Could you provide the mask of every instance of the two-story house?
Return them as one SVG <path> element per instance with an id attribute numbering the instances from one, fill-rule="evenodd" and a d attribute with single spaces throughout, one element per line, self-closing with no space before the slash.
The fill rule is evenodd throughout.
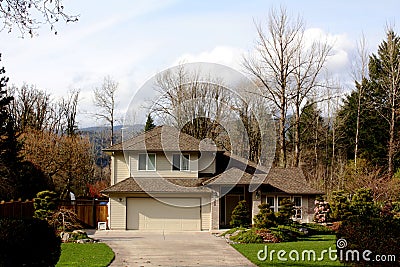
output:
<path id="1" fill-rule="evenodd" d="M 258 213 L 258 205 L 262 203 L 268 203 L 274 211 L 278 211 L 280 201 L 285 198 L 290 198 L 294 201 L 296 208 L 294 219 L 304 222 L 312 222 L 315 196 L 324 193 L 308 186 L 301 170 L 297 168 L 273 168 L 268 171 L 254 163 L 233 155 L 210 144 L 178 131 L 171 127 L 163 126 L 141 134 L 124 142 L 103 150 L 111 155 L 111 186 L 101 192 L 109 196 L 109 218 L 108 225 L 110 229 L 210 230 L 229 227 L 230 218 L 233 210 L 240 200 L 246 200 L 252 213 L 253 217 Z M 258 185 L 255 189 L 254 182 Z"/>

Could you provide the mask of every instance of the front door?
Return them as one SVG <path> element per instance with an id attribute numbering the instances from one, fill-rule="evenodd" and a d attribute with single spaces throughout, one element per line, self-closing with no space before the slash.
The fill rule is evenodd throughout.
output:
<path id="1" fill-rule="evenodd" d="M 230 223 L 233 210 L 238 205 L 239 201 L 243 200 L 245 196 L 244 187 L 242 186 L 235 186 L 233 189 L 229 188 L 230 190 L 222 199 L 221 197 L 220 214 L 220 227 L 230 227 Z"/>
<path id="2" fill-rule="evenodd" d="M 227 195 L 225 199 L 226 203 L 225 205 L 226 209 L 225 214 L 226 215 L 225 222 L 226 225 L 229 226 L 231 219 L 232 213 L 234 209 L 238 204 L 239 201 L 243 199 L 241 196 L 237 195 Z"/>

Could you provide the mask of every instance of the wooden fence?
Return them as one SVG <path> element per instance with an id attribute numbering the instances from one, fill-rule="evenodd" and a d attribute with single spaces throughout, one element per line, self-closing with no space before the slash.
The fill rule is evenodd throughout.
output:
<path id="1" fill-rule="evenodd" d="M 78 219 L 87 225 L 93 228 L 97 228 L 97 222 L 106 222 L 108 214 L 107 200 L 77 200 L 75 201 L 61 201 L 59 204 L 59 208 L 68 209 L 74 211 L 77 215 Z M 33 217 L 34 211 L 33 201 L 32 200 L 28 201 L 20 201 L 0 202 L 0 218 L 28 218 Z"/>
<path id="2" fill-rule="evenodd" d="M 109 201 L 99 200 L 77 200 L 75 201 L 64 201 L 60 203 L 59 207 L 62 208 L 71 210 L 75 212 L 80 220 L 84 223 L 93 228 L 97 228 L 97 222 L 107 222 L 108 211 L 107 202 Z"/>
<path id="3" fill-rule="evenodd" d="M 0 202 L 0 218 L 29 218 L 33 217 L 34 211 L 33 201 L 32 200 L 29 200 L 25 201 L 16 201 L 4 202 Z"/>

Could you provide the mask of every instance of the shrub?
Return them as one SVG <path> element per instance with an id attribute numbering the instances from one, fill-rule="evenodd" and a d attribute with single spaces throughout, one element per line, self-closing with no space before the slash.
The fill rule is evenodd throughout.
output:
<path id="1" fill-rule="evenodd" d="M 337 221 L 339 221 L 343 220 L 349 216 L 351 215 L 350 206 L 350 202 L 348 199 L 347 195 L 344 190 L 340 190 L 338 191 L 334 191 L 332 194 L 332 201 L 331 205 L 332 211 L 332 218 Z"/>
<path id="2" fill-rule="evenodd" d="M 347 243 L 345 250 L 357 250 L 362 251 L 369 250 L 373 253 L 369 256 L 372 260 L 375 255 L 395 255 L 397 262 L 387 262 L 387 265 L 381 261 L 379 266 L 400 266 L 400 220 L 387 217 L 368 218 L 368 217 L 358 215 L 350 217 L 341 223 L 338 230 L 337 237 L 346 239 Z M 359 262 L 359 266 L 368 266 L 369 262 L 363 261 Z"/>
<path id="3" fill-rule="evenodd" d="M 60 209 L 52 214 L 51 218 L 48 220 L 51 226 L 53 226 L 56 231 L 59 232 L 66 232 L 64 231 L 70 232 L 76 230 L 84 229 L 85 227 L 74 212 L 70 210 L 66 209 Z"/>
<path id="4" fill-rule="evenodd" d="M 281 242 L 285 242 L 296 241 L 298 236 L 297 233 L 295 233 L 289 230 L 290 229 L 286 229 L 275 227 L 269 229 L 273 235 L 277 237 Z"/>
<path id="5" fill-rule="evenodd" d="M 373 193 L 371 189 L 362 188 L 357 190 L 352 199 L 350 203 L 350 208 L 353 214 L 354 215 L 358 215 L 364 217 L 377 217 L 379 213 L 378 209 L 373 200 Z"/>
<path id="6" fill-rule="evenodd" d="M 277 225 L 275 213 L 270 209 L 269 205 L 264 203 L 259 205 L 259 212 L 254 218 L 254 225 L 256 228 L 265 229 L 272 227 Z"/>
<path id="7" fill-rule="evenodd" d="M 46 221 L 35 218 L 31 218 L 29 219 L 0 219 L 0 266 L 53 266 L 58 262 L 61 252 L 61 241 Z"/>
<path id="8" fill-rule="evenodd" d="M 230 237 L 231 240 L 235 242 L 242 243 L 263 243 L 263 238 L 259 235 L 257 233 L 255 229 L 252 229 L 248 230 L 244 230 L 240 231 L 237 235 L 233 236 Z"/>
<path id="9" fill-rule="evenodd" d="M 278 243 L 282 241 L 270 231 L 272 230 L 266 229 L 258 229 L 254 232 L 258 235 L 262 237 L 264 243 Z"/>
<path id="10" fill-rule="evenodd" d="M 310 235 L 321 235 L 332 234 L 333 232 L 333 230 L 323 225 L 314 223 L 310 223 L 306 224 L 303 224 L 303 227 L 307 228 L 308 231 Z"/>
<path id="11" fill-rule="evenodd" d="M 283 225 L 289 225 L 293 223 L 292 217 L 294 214 L 294 202 L 292 201 L 288 198 L 285 198 L 279 203 L 280 207 L 279 211 L 277 213 L 277 220 L 278 224 Z"/>
<path id="12" fill-rule="evenodd" d="M 35 199 L 34 200 L 34 217 L 36 218 L 48 220 L 52 215 L 57 208 L 57 195 L 55 192 L 49 191 L 44 191 L 38 192 Z"/>
<path id="13" fill-rule="evenodd" d="M 230 224 L 233 227 L 246 227 L 250 225 L 251 224 L 250 213 L 245 200 L 241 200 L 243 201 L 239 201 L 238 205 L 235 207 L 232 213 Z"/>

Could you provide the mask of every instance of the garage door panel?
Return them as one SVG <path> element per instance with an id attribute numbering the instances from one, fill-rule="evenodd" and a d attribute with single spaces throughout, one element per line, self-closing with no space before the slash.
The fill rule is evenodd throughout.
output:
<path id="1" fill-rule="evenodd" d="M 164 198 L 160 199 L 175 205 L 169 205 L 152 198 L 129 198 L 127 205 L 127 229 L 159 230 L 161 229 L 170 230 L 201 230 L 200 205 L 200 198 Z M 181 207 L 186 205 L 192 207 Z"/>

